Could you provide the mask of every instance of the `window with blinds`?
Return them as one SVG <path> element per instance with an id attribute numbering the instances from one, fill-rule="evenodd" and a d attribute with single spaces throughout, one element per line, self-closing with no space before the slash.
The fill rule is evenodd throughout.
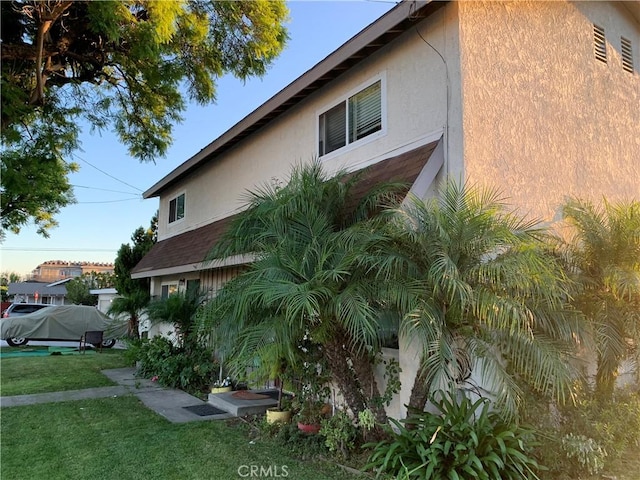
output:
<path id="1" fill-rule="evenodd" d="M 171 223 L 184 218 L 185 214 L 185 195 L 184 193 L 169 201 L 169 217 L 168 221 Z"/>
<path id="2" fill-rule="evenodd" d="M 382 82 L 379 80 L 339 103 L 319 116 L 319 156 L 325 155 L 368 136 L 382 129 Z"/>

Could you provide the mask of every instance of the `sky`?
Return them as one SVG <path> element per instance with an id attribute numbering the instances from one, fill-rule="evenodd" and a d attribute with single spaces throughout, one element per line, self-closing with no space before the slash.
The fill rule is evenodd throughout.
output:
<path id="1" fill-rule="evenodd" d="M 174 127 L 174 142 L 165 158 L 159 158 L 153 163 L 142 163 L 128 155 L 127 150 L 111 132 L 91 132 L 87 127 L 81 136 L 82 148 L 69 159 L 79 164 L 80 171 L 69 176 L 78 203 L 63 208 L 56 218 L 60 225 L 50 231 L 50 238 L 42 238 L 33 225 L 23 227 L 18 235 L 8 232 L 0 248 L 0 273 L 19 273 L 23 279 L 40 264 L 48 260 L 99 262 L 113 263 L 121 244 L 131 243 L 131 235 L 140 226 L 147 228 L 158 207 L 158 198 L 142 200 L 142 193 L 238 122 L 361 30 L 395 6 L 397 2 L 372 0 L 344 1 L 325 0 L 321 1 L 297 0 L 288 2 L 291 16 L 287 25 L 290 38 L 285 49 L 263 78 L 251 79 L 245 83 L 230 76 L 220 79 L 217 88 L 217 103 L 206 106 L 191 105 L 183 115 L 184 121 Z"/>

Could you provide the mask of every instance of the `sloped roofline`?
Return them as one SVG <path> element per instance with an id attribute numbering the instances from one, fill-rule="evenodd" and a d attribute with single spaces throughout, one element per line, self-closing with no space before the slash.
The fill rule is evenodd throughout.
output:
<path id="1" fill-rule="evenodd" d="M 419 0 L 404 0 L 357 34 L 332 53 L 280 91 L 212 142 L 145 191 L 143 195 L 144 199 L 155 197 L 206 162 L 226 151 L 337 77 L 360 61 L 386 45 L 393 39 L 403 33 L 411 26 L 430 15 L 444 5 L 447 1 Z"/>

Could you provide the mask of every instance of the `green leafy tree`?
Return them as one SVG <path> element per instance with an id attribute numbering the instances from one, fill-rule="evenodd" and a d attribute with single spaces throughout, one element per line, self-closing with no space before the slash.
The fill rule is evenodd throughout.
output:
<path id="1" fill-rule="evenodd" d="M 109 288 L 113 287 L 114 281 L 114 275 L 102 272 L 87 272 L 78 277 L 74 278 L 66 283 L 66 299 L 73 304 L 80 305 L 89 305 L 93 306 L 97 305 L 98 300 L 97 295 L 89 293 L 93 289 Z"/>
<path id="2" fill-rule="evenodd" d="M 402 323 L 401 336 L 419 346 L 421 358 L 409 401 L 410 409 L 422 410 L 430 395 L 439 390 L 452 391 L 469 384 L 471 372 L 475 369 L 483 381 L 479 384 L 495 396 L 495 406 L 507 415 L 515 413 L 522 395 L 518 382 L 525 381 L 539 391 L 560 398 L 570 395 L 570 382 L 574 377 L 568 362 L 580 333 L 580 317 L 569 308 L 570 284 L 563 269 L 545 245 L 549 235 L 509 210 L 497 192 L 448 182 L 440 188 L 437 196 L 425 201 L 414 198 L 405 206 L 395 211 L 388 225 L 394 230 L 396 256 L 392 256 L 383 269 L 402 273 L 407 282 L 406 291 L 415 302 Z"/>
<path id="3" fill-rule="evenodd" d="M 640 342 L 640 202 L 636 201 L 614 204 L 605 201 L 598 206 L 586 201 L 571 198 L 563 207 L 565 218 L 573 228 L 573 234 L 567 246 L 569 258 L 581 290 L 575 297 L 575 304 L 590 320 L 596 342 L 597 356 L 596 390 L 598 395 L 606 399 L 611 398 L 621 361 L 636 351 Z"/>
<path id="4" fill-rule="evenodd" d="M 115 287 L 120 295 L 128 295 L 138 291 L 149 291 L 149 279 L 131 279 L 131 271 L 150 250 L 157 240 L 157 228 L 158 214 L 157 213 L 152 217 L 149 228 L 145 229 L 142 227 L 137 228 L 133 233 L 131 237 L 133 244 L 122 244 L 118 252 L 114 263 L 115 281 Z"/>
<path id="5" fill-rule="evenodd" d="M 131 279 L 131 271 L 152 247 L 157 240 L 157 229 L 158 213 L 152 217 L 148 230 L 141 227 L 135 230 L 131 237 L 133 244 L 122 244 L 117 254 L 114 264 L 115 277 L 114 284 L 119 296 L 113 301 L 108 313 L 117 316 L 124 314 L 128 315 L 127 335 L 132 338 L 139 338 L 139 320 L 150 300 L 150 288 L 149 279 Z"/>
<path id="6" fill-rule="evenodd" d="M 0 276 L 0 288 L 1 300 L 4 302 L 8 301 L 8 287 L 9 283 L 14 283 L 20 281 L 20 275 L 14 272 L 3 272 Z"/>
<path id="7" fill-rule="evenodd" d="M 73 201 L 72 189 L 65 177 L 78 166 L 66 159 L 77 148 L 80 125 L 87 124 L 93 129 L 113 128 L 134 158 L 149 161 L 165 154 L 170 144 L 173 125 L 180 121 L 189 101 L 205 104 L 215 101 L 217 79 L 229 72 L 241 79 L 263 74 L 284 46 L 287 36 L 284 26 L 288 13 L 284 0 L 209 1 L 201 0 L 126 0 L 112 1 L 23 0 L 0 2 L 1 23 L 1 126 L 3 178 L 2 187 L 2 228 L 18 232 L 32 217 L 43 235 L 55 224 L 53 217 L 62 207 Z M 14 170 L 17 175 L 4 175 Z M 45 165 L 42 173 L 36 168 Z"/>
<path id="8" fill-rule="evenodd" d="M 206 314 L 217 335 L 218 345 L 230 345 L 226 351 L 241 352 L 240 361 L 257 358 L 274 363 L 274 374 L 278 373 L 281 358 L 294 365 L 300 353 L 298 347 L 306 338 L 318 347 L 347 403 L 355 414 L 369 407 L 381 422 L 386 418 L 373 372 L 373 361 L 384 336 L 381 298 L 385 297 L 387 285 L 379 281 L 368 267 L 368 251 L 379 238 L 362 223 L 379 209 L 399 185 L 387 185 L 374 188 L 358 202 L 355 198 L 359 177 L 340 172 L 332 177 L 325 173 L 319 160 L 307 165 L 294 168 L 288 183 L 284 186 L 268 185 L 248 194 L 248 208 L 239 214 L 226 233 L 225 237 L 208 256 L 213 259 L 250 253 L 254 258 L 246 271 L 227 284 L 206 307 Z"/>

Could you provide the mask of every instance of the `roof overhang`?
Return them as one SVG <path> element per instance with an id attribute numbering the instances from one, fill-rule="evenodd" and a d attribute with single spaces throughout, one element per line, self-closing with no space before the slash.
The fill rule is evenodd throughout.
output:
<path id="1" fill-rule="evenodd" d="M 447 1 L 404 0 L 356 35 L 328 56 L 295 80 L 212 142 L 144 192 L 143 199 L 159 196 L 162 191 L 170 187 L 206 162 L 225 152 L 243 140 L 358 63 L 386 45 L 418 22 L 432 14 L 444 5 Z"/>
<path id="2" fill-rule="evenodd" d="M 157 242 L 136 266 L 131 270 L 131 277 L 135 279 L 193 273 L 204 270 L 231 267 L 250 263 L 255 257 L 248 255 L 239 255 L 211 261 L 206 260 L 209 251 L 222 237 L 235 216 L 231 216 L 226 218 L 184 233 Z M 414 144 L 410 150 L 395 153 L 371 165 L 354 171 L 364 171 L 352 191 L 355 204 L 374 187 L 382 182 L 400 182 L 407 185 L 407 191 L 424 182 L 425 174 L 435 176 L 442 165 L 440 154 L 441 132 L 438 136 L 425 138 L 418 146 Z"/>

